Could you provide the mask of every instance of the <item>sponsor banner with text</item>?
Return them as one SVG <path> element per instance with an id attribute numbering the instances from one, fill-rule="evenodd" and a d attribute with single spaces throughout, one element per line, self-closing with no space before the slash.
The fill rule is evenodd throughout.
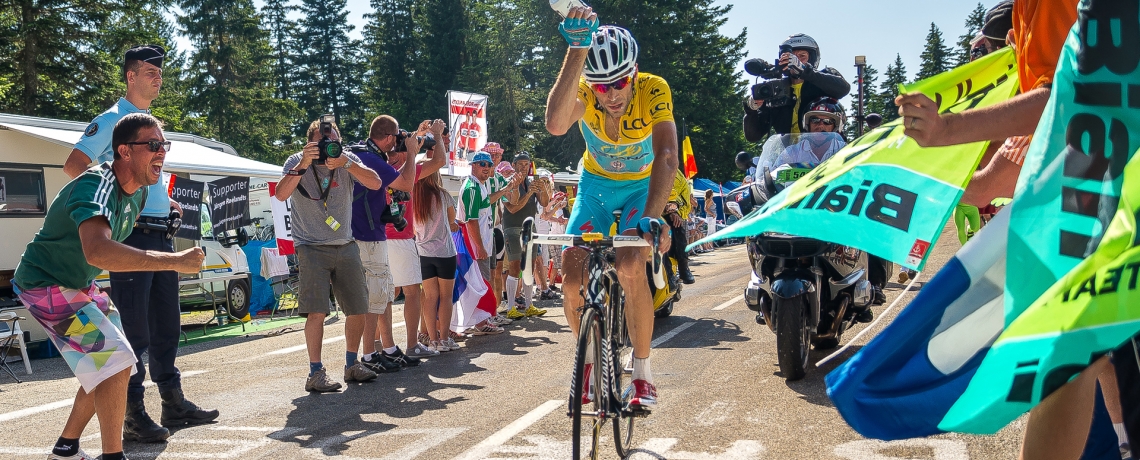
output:
<path id="1" fill-rule="evenodd" d="M 204 183 L 172 175 L 169 179 L 168 190 L 170 198 L 179 203 L 183 211 L 181 217 L 182 225 L 174 236 L 192 240 L 199 240 L 202 234 L 201 223 L 201 208 L 203 204 Z"/>
<path id="2" fill-rule="evenodd" d="M 921 269 L 989 143 L 984 142 L 936 148 L 923 148 L 905 135 L 901 118 L 875 129 L 848 145 L 776 196 L 758 210 L 705 240 L 758 235 L 764 232 L 776 232 L 808 237 L 857 248 L 908 267 Z M 906 92 L 921 92 L 928 95 L 946 94 L 968 82 L 975 92 L 958 97 L 940 96 L 943 112 L 956 113 L 973 108 L 989 106 L 1009 99 L 1018 88 L 1012 52 L 1007 50 L 908 86 Z M 993 72 L 997 67 L 1006 73 Z"/>
<path id="3" fill-rule="evenodd" d="M 269 182 L 269 196 L 273 220 L 275 235 L 280 255 L 289 255 L 294 253 L 294 246 L 291 234 L 291 198 L 285 201 L 281 201 L 275 198 L 277 182 Z"/>
<path id="4" fill-rule="evenodd" d="M 210 196 L 210 211 L 213 233 L 217 234 L 224 231 L 235 230 L 251 223 L 250 219 L 248 202 L 249 196 L 249 177 L 225 177 L 208 183 Z"/>
<path id="5" fill-rule="evenodd" d="M 488 96 L 477 94 L 455 91 L 449 91 L 447 95 L 449 108 L 448 122 L 451 144 L 449 148 L 450 156 L 448 170 L 450 174 L 464 177 L 470 174 L 469 158 L 488 142 L 487 121 Z"/>

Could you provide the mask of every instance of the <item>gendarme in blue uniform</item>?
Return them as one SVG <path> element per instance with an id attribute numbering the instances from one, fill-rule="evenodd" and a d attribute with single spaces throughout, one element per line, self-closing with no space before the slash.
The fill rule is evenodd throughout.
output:
<path id="1" fill-rule="evenodd" d="M 120 98 L 117 103 L 98 116 L 88 125 L 80 139 L 74 147 L 87 155 L 91 162 L 98 163 L 113 161 L 112 140 L 112 134 L 115 126 L 120 119 L 131 113 L 150 112 L 136 107 L 125 98 Z M 167 184 L 165 180 L 161 180 L 148 188 L 148 197 L 141 215 L 150 217 L 167 218 L 170 212 L 170 202 L 167 191 Z"/>

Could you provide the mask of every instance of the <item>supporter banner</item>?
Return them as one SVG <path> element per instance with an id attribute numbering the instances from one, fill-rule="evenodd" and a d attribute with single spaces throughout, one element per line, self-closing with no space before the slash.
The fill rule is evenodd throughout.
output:
<path id="1" fill-rule="evenodd" d="M 199 240 L 202 234 L 201 223 L 201 207 L 203 203 L 203 193 L 205 189 L 205 183 L 176 176 L 169 176 L 168 193 L 170 197 L 181 205 L 182 211 L 182 225 L 174 236 L 192 240 Z"/>
<path id="2" fill-rule="evenodd" d="M 922 148 L 904 134 L 901 118 L 869 132 L 845 147 L 749 216 L 694 245 L 710 240 L 755 235 L 764 232 L 778 232 L 815 238 L 861 249 L 910 268 L 921 269 L 930 250 L 935 244 L 987 146 L 986 142 L 937 148 Z M 904 87 L 905 92 L 920 92 L 939 99 L 943 112 L 957 113 L 968 109 L 992 105 L 1009 99 L 1017 90 L 1017 80 L 1012 51 L 1005 50 L 948 72 Z M 968 86 L 976 90 L 958 97 L 952 89 Z"/>
<path id="3" fill-rule="evenodd" d="M 1140 300 L 1135 293 L 1140 256 L 1137 215 L 1140 211 L 1140 161 L 1131 160 L 1140 145 L 1140 121 L 1121 96 L 1140 83 L 1140 37 L 1133 35 L 1117 47 L 1104 27 L 1080 32 L 1089 21 L 1118 22 L 1131 31 L 1139 27 L 1136 9 L 1118 13 L 1101 1 L 1091 0 L 1081 11 L 1080 19 L 1070 33 L 1059 62 L 1051 97 L 1039 124 L 1012 203 L 927 284 L 920 295 L 879 336 L 827 377 L 829 395 L 845 418 L 862 435 L 884 439 L 923 436 L 946 431 L 993 434 L 1030 409 L 1100 357 L 1140 331 Z"/>
<path id="4" fill-rule="evenodd" d="M 291 198 L 283 202 L 275 198 L 277 182 L 269 182 L 269 188 L 270 202 L 273 220 L 275 236 L 277 242 L 277 246 L 281 255 L 289 255 L 294 253 L 294 249 L 293 240 L 291 234 Z"/>
<path id="5" fill-rule="evenodd" d="M 1134 295 L 1137 265 L 1127 265 L 1137 257 L 1134 247 L 1137 241 L 1135 213 L 1140 207 L 1140 169 L 1131 158 L 1140 147 L 1140 121 L 1136 91 L 1140 82 L 1140 36 L 1134 33 L 1114 41 L 1111 22 L 1128 31 L 1140 28 L 1136 5 L 1123 9 L 1103 0 L 1083 2 L 1059 60 L 1051 95 L 1029 150 L 1010 209 L 1003 333 L 999 336 L 960 399 L 940 426 L 948 430 L 991 434 L 1031 408 L 1105 352 L 1117 347 L 1140 329 L 1140 307 Z"/>
<path id="6" fill-rule="evenodd" d="M 464 177 L 470 174 L 470 167 L 468 163 L 470 156 L 482 148 L 487 142 L 487 112 L 488 96 L 477 94 L 455 91 L 449 91 L 447 95 L 449 108 L 449 117 L 448 122 L 451 135 L 449 170 L 450 174 Z"/>
<path id="7" fill-rule="evenodd" d="M 249 177 L 225 177 L 208 183 L 210 196 L 210 215 L 214 234 L 229 230 L 235 230 L 250 223 L 248 200 L 249 196 Z"/>

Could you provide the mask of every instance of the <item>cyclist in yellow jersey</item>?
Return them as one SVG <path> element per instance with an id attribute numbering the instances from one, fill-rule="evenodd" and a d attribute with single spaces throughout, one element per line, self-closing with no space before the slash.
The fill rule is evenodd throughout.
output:
<path id="1" fill-rule="evenodd" d="M 653 220 L 659 221 L 678 167 L 676 127 L 673 120 L 671 94 L 665 79 L 637 70 L 638 46 L 628 30 L 613 26 L 600 27 L 595 13 L 588 7 L 574 7 L 559 27 L 569 46 L 561 71 L 549 95 L 545 119 L 547 130 L 556 136 L 564 134 L 578 124 L 587 144 L 578 192 L 567 227 L 568 233 L 605 232 L 614 220 L 613 211 L 622 211 L 617 230 L 628 235 L 644 234 Z M 619 248 L 615 266 L 626 297 L 626 319 L 634 349 L 633 372 L 634 395 L 629 404 L 646 408 L 656 406 L 657 397 L 649 362 L 653 328 L 653 304 L 645 271 L 649 250 L 642 248 Z M 563 255 L 564 292 L 575 293 L 583 281 L 584 251 L 570 247 Z M 577 334 L 582 297 L 568 294 L 564 300 L 564 311 L 573 333 Z M 669 248 L 668 227 L 663 225 L 662 251 Z"/>

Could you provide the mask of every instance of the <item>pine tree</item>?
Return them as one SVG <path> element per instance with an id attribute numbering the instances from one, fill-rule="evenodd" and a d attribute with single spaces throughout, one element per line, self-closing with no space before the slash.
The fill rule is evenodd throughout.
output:
<path id="1" fill-rule="evenodd" d="M 921 60 L 920 69 L 915 80 L 921 80 L 942 73 L 951 68 L 951 54 L 952 50 L 945 45 L 941 32 L 935 24 L 931 23 L 930 29 L 926 38 L 926 44 L 923 51 L 920 56 Z"/>
<path id="2" fill-rule="evenodd" d="M 107 25 L 119 14 L 138 3 L 125 0 L 86 2 L 67 0 L 10 0 L 3 5 L 5 27 L 0 30 L 0 51 L 0 81 L 7 81 L 11 85 L 0 101 L 0 111 L 86 121 L 106 108 L 108 101 L 113 101 L 121 74 L 116 63 L 122 58 L 113 51 L 96 47 L 102 34 L 109 32 Z"/>
<path id="3" fill-rule="evenodd" d="M 966 29 L 966 33 L 959 37 L 955 56 L 956 66 L 970 62 L 970 43 L 981 29 L 984 25 L 985 17 L 987 10 L 980 2 L 973 11 L 968 16 L 965 23 Z"/>
<path id="4" fill-rule="evenodd" d="M 882 104 L 881 114 L 885 123 L 898 118 L 898 106 L 894 104 L 894 100 L 899 94 L 899 85 L 904 84 L 908 81 L 905 67 L 900 55 L 896 54 L 896 59 L 893 63 L 889 65 L 885 73 L 885 78 L 880 87 L 879 97 Z"/>
<path id="5" fill-rule="evenodd" d="M 261 28 L 261 18 L 251 0 L 182 0 L 181 9 L 186 14 L 179 19 L 185 35 L 195 46 L 189 60 L 189 94 L 186 103 L 205 115 L 205 133 L 232 145 L 241 155 L 265 161 L 280 162 L 282 153 L 273 145 L 296 117 L 296 105 L 273 97 L 274 85 L 272 70 L 273 57 L 266 31 Z"/>
<path id="6" fill-rule="evenodd" d="M 325 113 L 332 113 L 336 118 L 342 137 L 347 140 L 364 138 L 367 120 L 363 120 L 366 110 L 361 104 L 360 94 L 362 77 L 359 53 L 360 43 L 347 37 L 354 26 L 347 24 L 346 0 L 303 0 L 299 10 L 302 16 L 299 24 L 297 66 L 299 70 L 295 87 L 304 89 L 298 90 L 295 99 L 305 114 L 305 121 L 297 125 L 296 134 L 303 136 L 310 122 Z"/>
<path id="7" fill-rule="evenodd" d="M 375 12 L 364 15 L 368 20 L 363 31 L 363 56 L 368 70 L 365 75 L 364 98 L 370 108 L 378 114 L 387 114 L 395 117 L 404 129 L 411 127 L 411 107 L 418 98 L 413 88 L 413 77 L 420 47 L 417 41 L 413 14 L 414 0 L 371 0 L 371 6 Z"/>
<path id="8" fill-rule="evenodd" d="M 266 0 L 261 12 L 266 28 L 269 33 L 269 45 L 272 49 L 273 61 L 274 92 L 273 96 L 278 99 L 289 99 L 292 95 L 292 80 L 295 75 L 294 60 L 293 52 L 296 47 L 294 38 L 297 34 L 297 24 L 287 16 L 298 9 L 289 0 Z"/>

